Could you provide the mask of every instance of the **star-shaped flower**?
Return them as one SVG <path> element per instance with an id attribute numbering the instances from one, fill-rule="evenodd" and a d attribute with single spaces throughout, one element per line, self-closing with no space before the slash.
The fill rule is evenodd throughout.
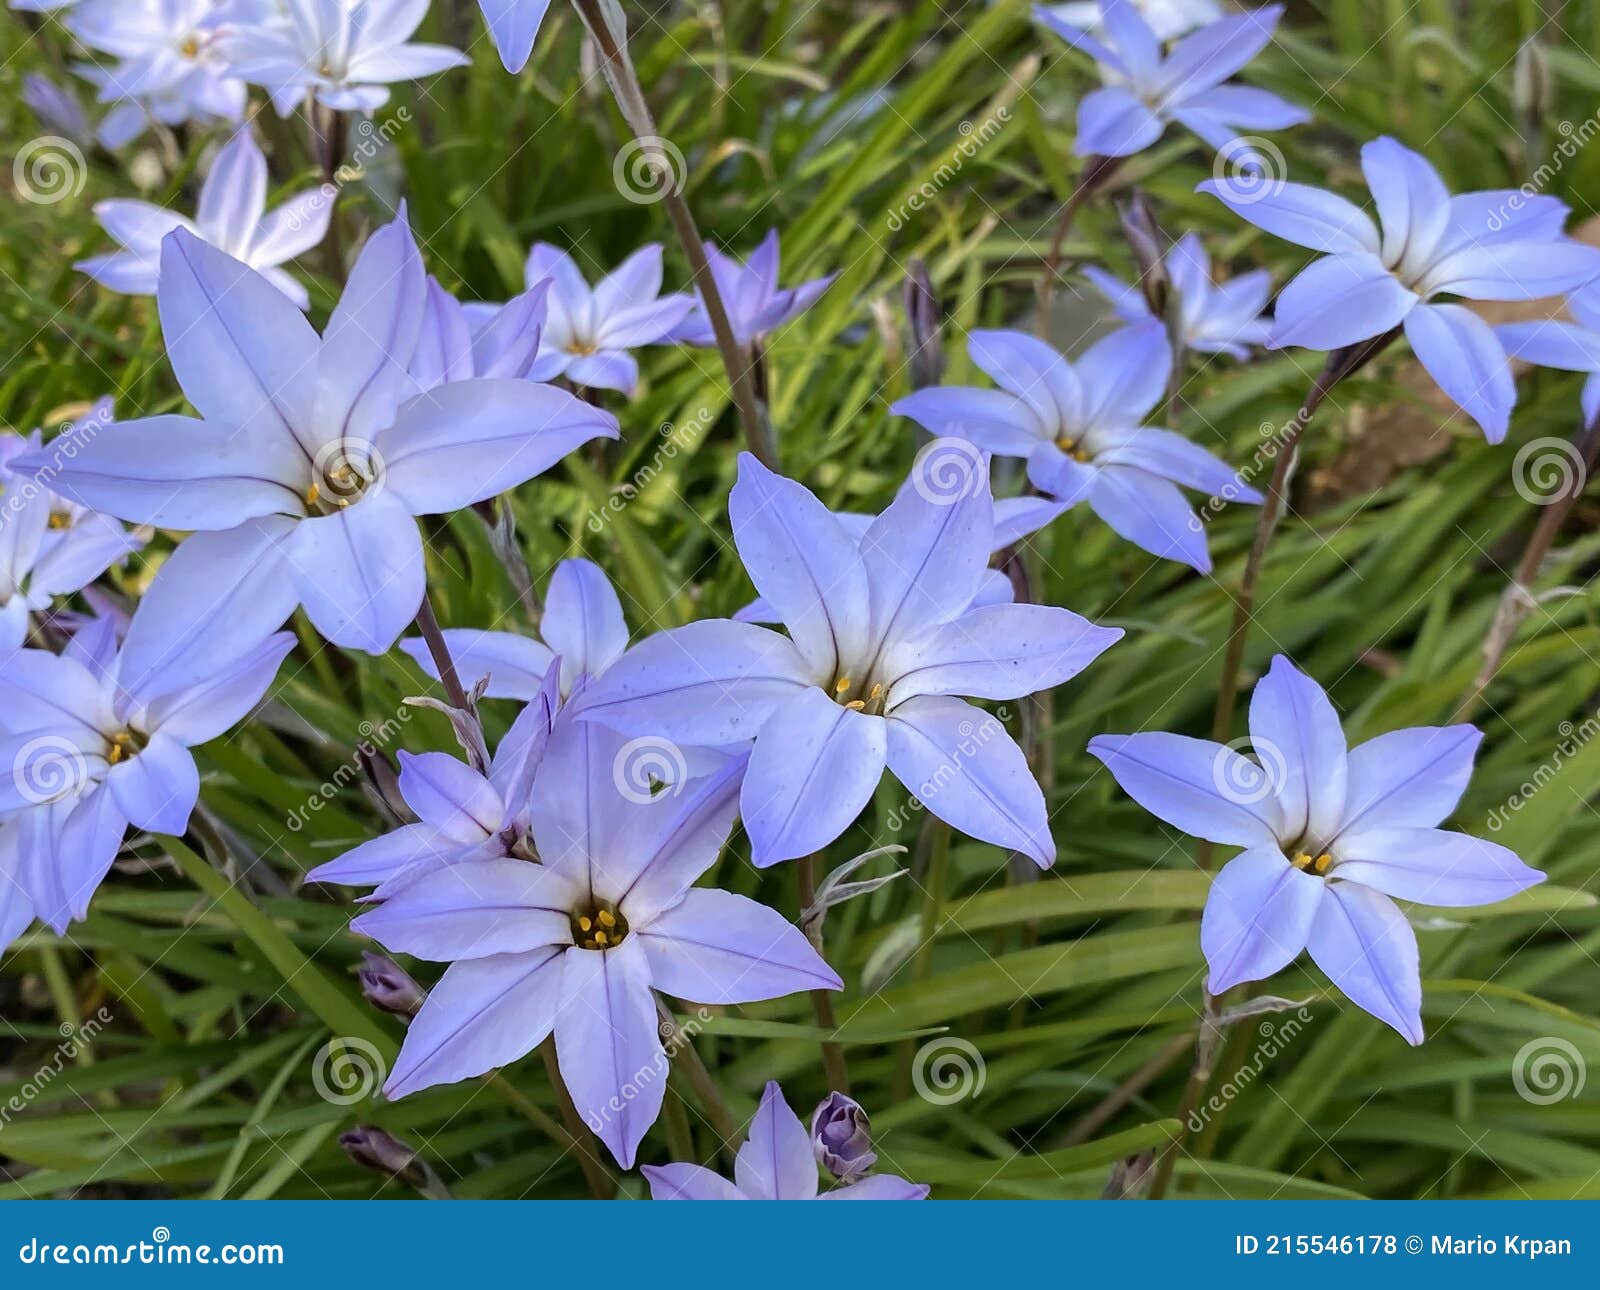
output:
<path id="1" fill-rule="evenodd" d="M 352 925 L 393 951 L 451 964 L 412 1023 L 384 1091 L 391 1097 L 466 1078 L 517 1060 L 554 1032 L 561 1075 L 583 1117 L 624 1167 L 631 1167 L 644 1134 L 659 1114 L 665 1089 L 663 1049 L 654 991 L 703 1004 L 743 1003 L 817 989 L 841 990 L 842 982 L 799 931 L 774 911 L 740 895 L 692 885 L 714 862 L 732 827 L 743 763 L 738 759 L 683 791 L 640 803 L 623 795 L 612 780 L 614 733 L 596 730 L 598 760 L 547 756 L 536 777 L 530 824 L 540 864 L 514 858 L 467 861 L 436 870 L 408 883 Z"/>
<path id="2" fill-rule="evenodd" d="M 12 882 L 0 881 L 1 946 L 36 916 L 60 934 L 72 920 L 84 918 L 92 895 L 112 864 L 128 826 L 172 835 L 184 832 L 199 795 L 199 774 L 190 749 L 220 735 L 243 718 L 261 699 L 295 640 L 290 632 L 271 636 L 199 680 L 181 681 L 159 667 L 137 667 L 138 657 L 157 657 L 166 632 L 159 610 L 146 604 L 136 613 L 125 646 L 118 651 L 113 620 L 102 620 L 75 633 L 61 656 L 34 649 L 18 650 L 0 659 L 0 820 L 12 823 L 0 845 L 0 872 L 6 868 L 5 848 L 14 844 Z"/>
<path id="3" fill-rule="evenodd" d="M 641 1167 L 655 1200 L 918 1200 L 926 1197 L 930 1189 L 893 1175 L 875 1174 L 819 1194 L 818 1170 L 810 1138 L 800 1119 L 788 1105 L 776 1081 L 768 1081 L 748 1136 L 736 1155 L 733 1183 L 701 1165 L 685 1163 Z"/>
<path id="4" fill-rule="evenodd" d="M 236 75 L 266 88 L 280 114 L 287 115 L 307 91 L 326 107 L 343 111 L 372 112 L 390 97 L 388 84 L 419 79 L 470 62 L 460 50 L 445 46 L 408 42 L 428 11 L 428 0 L 294 0 L 277 19 L 230 25 L 222 44 Z"/>
<path id="5" fill-rule="evenodd" d="M 1475 906 L 1500 901 L 1544 879 L 1504 846 L 1437 827 L 1454 809 L 1467 783 L 1481 733 L 1470 725 L 1410 728 L 1383 734 L 1348 750 L 1337 713 L 1321 687 L 1279 655 L 1253 694 L 1249 716 L 1253 762 L 1229 746 L 1167 733 L 1097 736 L 1088 745 L 1127 793 L 1153 814 L 1177 828 L 1220 845 L 1245 848 L 1216 875 L 1200 928 L 1212 994 L 1275 974 L 1307 949 L 1316 965 L 1353 1001 L 1417 1045 L 1423 1039 L 1418 949 L 1415 934 L 1394 899 L 1444 906 Z"/>
<path id="6" fill-rule="evenodd" d="M 266 159 L 246 127 L 219 152 L 200 191 L 197 215 L 193 221 L 166 208 L 134 199 L 111 199 L 95 204 L 95 217 L 123 249 L 79 261 L 75 266 L 111 290 L 134 295 L 155 294 L 160 271 L 162 242 L 174 229 L 182 228 L 261 273 L 303 310 L 310 304 L 306 288 L 278 266 L 319 244 L 327 232 L 333 201 L 321 188 L 297 194 L 268 213 L 265 208 L 268 180 Z"/>
<path id="7" fill-rule="evenodd" d="M 1585 423 L 1593 423 L 1600 414 L 1600 284 L 1592 284 L 1570 293 L 1565 300 L 1573 321 L 1545 320 L 1506 324 L 1495 328 L 1495 333 L 1510 357 L 1542 366 L 1589 374 L 1582 388 L 1581 407 Z"/>
<path id="8" fill-rule="evenodd" d="M 1442 295 L 1482 301 L 1528 300 L 1568 292 L 1600 276 L 1600 251 L 1572 242 L 1561 235 L 1568 208 L 1554 198 L 1511 191 L 1481 191 L 1452 196 L 1426 158 L 1385 136 L 1363 146 L 1360 162 L 1382 225 L 1343 197 L 1307 185 L 1214 179 L 1200 184 L 1242 218 L 1276 236 L 1326 254 L 1301 272 L 1277 297 L 1271 346 L 1333 350 L 1355 344 L 1402 326 L 1415 356 L 1444 392 L 1480 425 L 1491 444 L 1503 440 L 1516 397 L 1507 354 L 1489 324 L 1462 305 L 1430 303 Z"/>
<path id="9" fill-rule="evenodd" d="M 1219 353 L 1240 359 L 1249 357 L 1250 347 L 1266 344 L 1273 321 L 1262 314 L 1271 292 L 1271 274 L 1264 270 L 1251 271 L 1223 283 L 1212 281 L 1210 260 L 1198 236 L 1188 232 L 1173 245 L 1161 260 L 1169 287 L 1176 300 L 1181 341 L 1186 349 L 1201 353 Z M 1111 304 L 1116 315 L 1130 325 L 1156 320 L 1143 291 L 1094 266 L 1085 266 L 1081 272 Z"/>
<path id="10" fill-rule="evenodd" d="M 986 460 L 967 444 L 946 440 L 947 460 L 930 453 L 858 544 L 813 494 L 743 453 L 729 508 L 736 545 L 757 591 L 788 628 L 788 637 L 745 621 L 705 620 L 650 636 L 611 666 L 587 697 L 579 719 L 687 745 L 722 746 L 754 738 L 741 811 L 758 866 L 818 851 L 847 829 L 875 792 L 886 766 L 933 814 L 975 837 L 1023 852 L 1045 867 L 1055 859 L 1042 793 L 1023 755 L 997 718 L 957 698 L 1016 699 L 1072 678 L 1121 635 L 1058 607 L 1004 604 L 973 607 L 993 546 L 994 516 Z"/>
<path id="11" fill-rule="evenodd" d="M 893 404 L 891 412 L 912 418 L 934 434 L 962 438 L 987 451 L 1027 459 L 1029 478 L 1036 488 L 1068 507 L 1084 502 L 1119 535 L 1157 556 L 1180 560 L 1205 573 L 1212 567 L 1202 526 L 1180 491 L 1180 485 L 1232 500 L 1260 502 L 1261 495 L 1214 455 L 1171 431 L 1143 424 L 1166 393 L 1173 358 L 1163 325 L 1148 321 L 1119 330 L 1094 345 L 1073 364 L 1042 341 L 1015 331 L 976 331 L 969 338 L 969 356 L 1003 388 L 927 387 Z"/>
<path id="12" fill-rule="evenodd" d="M 1125 157 L 1156 144 L 1171 121 L 1183 125 L 1216 149 L 1226 149 L 1243 131 L 1283 129 L 1305 122 L 1311 114 L 1263 89 L 1225 83 L 1269 43 L 1284 8 L 1277 4 L 1224 18 L 1184 37 L 1165 55 L 1157 35 L 1130 0 L 1099 0 L 1102 40 L 1044 8 L 1035 8 L 1036 17 L 1070 44 L 1095 59 L 1110 83 L 1084 97 L 1079 105 L 1074 150 L 1080 156 Z"/>
<path id="13" fill-rule="evenodd" d="M 548 315 L 537 362 L 533 370 L 534 379 L 552 380 L 561 375 L 576 385 L 599 389 L 613 389 L 631 397 L 638 382 L 638 366 L 630 350 L 668 341 L 694 302 L 685 295 L 662 296 L 662 249 L 658 243 L 644 246 L 591 288 L 571 255 L 553 246 L 539 242 L 530 250 L 524 275 L 529 288 L 546 281 L 549 285 Z"/>
<path id="14" fill-rule="evenodd" d="M 232 634 L 268 634 L 302 603 L 314 625 L 333 643 L 383 654 L 418 611 L 424 591 L 423 549 L 414 516 L 451 512 L 514 488 L 593 437 L 617 437 L 616 419 L 553 387 L 524 380 L 467 379 L 419 393 L 408 371 L 424 316 L 425 274 L 404 216 L 369 238 L 322 337 L 267 279 L 180 228 L 163 242 L 159 304 L 169 359 L 200 419 L 168 414 L 110 426 L 54 470 L 50 486 L 75 501 L 138 523 L 195 532 L 166 563 L 145 596 L 160 601 L 171 630 L 167 667 L 188 668 L 216 642 L 220 623 Z M 51 469 L 46 453 L 19 457 L 17 469 Z"/>
<path id="15" fill-rule="evenodd" d="M 804 312 L 824 293 L 838 275 L 834 273 L 787 289 L 779 287 L 780 244 L 776 229 L 770 230 L 746 263 L 741 264 L 707 241 L 704 247 L 736 341 L 747 347 L 784 323 Z M 716 344 L 714 331 L 696 290 L 694 306 L 671 333 L 671 340 L 708 348 Z"/>

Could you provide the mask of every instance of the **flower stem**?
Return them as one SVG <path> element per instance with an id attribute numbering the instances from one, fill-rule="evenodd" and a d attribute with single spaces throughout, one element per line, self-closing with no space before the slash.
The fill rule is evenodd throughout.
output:
<path id="1" fill-rule="evenodd" d="M 450 703 L 464 712 L 473 712 L 473 706 L 462 684 L 451 654 L 428 597 L 426 591 L 416 617 L 416 623 L 434 662 Z"/>
<path id="2" fill-rule="evenodd" d="M 1100 155 L 1085 158 L 1072 192 L 1062 205 L 1044 262 L 1039 285 L 1039 303 L 1036 330 L 1041 336 L 1045 333 L 1052 304 L 1065 244 L 1079 210 L 1086 200 L 1101 188 L 1118 165 L 1119 159 Z"/>
<path id="3" fill-rule="evenodd" d="M 662 175 L 661 198 L 687 259 L 720 353 L 749 450 L 770 469 L 778 470 L 778 453 L 769 423 L 756 393 L 751 356 L 737 341 L 691 210 L 681 195 L 679 176 L 669 172 Z M 661 137 L 624 43 L 611 27 L 598 0 L 572 0 L 597 47 L 615 101 L 629 129 L 641 145 L 662 147 Z"/>
<path id="4" fill-rule="evenodd" d="M 1315 413 L 1338 383 L 1370 362 L 1399 332 L 1394 329 L 1367 341 L 1332 352 L 1295 415 L 1282 431 L 1280 444 L 1235 601 L 1212 722 L 1212 739 L 1224 743 L 1231 731 L 1241 677 L 1242 665 L 1260 578 L 1271 539 L 1288 506 L 1288 482 L 1298 455 L 1298 446 Z M 1209 867 L 1209 844 L 1201 847 L 1202 868 Z"/>
<path id="5" fill-rule="evenodd" d="M 831 1089 L 848 1095 L 850 1087 L 847 1064 L 842 1045 L 824 1038 L 821 1045 L 825 1074 Z M 802 914 L 814 903 L 816 895 L 816 869 L 817 853 L 800 858 L 796 863 L 800 906 Z M 818 989 L 810 992 L 814 1016 L 818 1027 L 828 1031 L 837 1031 L 837 1022 L 830 991 Z M 824 950 L 821 933 L 813 922 L 807 925 L 807 934 L 818 954 L 823 955 Z"/>
<path id="6" fill-rule="evenodd" d="M 1578 464 L 1579 473 L 1558 496 L 1547 502 L 1504 592 L 1482 646 L 1483 663 L 1468 692 L 1451 720 L 1466 720 L 1481 702 L 1482 696 L 1498 672 L 1518 627 L 1536 605 L 1530 589 L 1559 531 L 1600 458 L 1600 416 L 1581 426 L 1573 441 L 1575 461 L 1561 464 Z"/>
<path id="7" fill-rule="evenodd" d="M 556 1097 L 564 1129 L 560 1129 L 563 1140 L 577 1157 L 591 1194 L 597 1199 L 608 1199 L 614 1194 L 615 1188 L 600 1154 L 595 1137 L 581 1117 L 560 1073 L 553 1037 L 547 1038 L 539 1047 Z M 508 1098 L 532 1118 L 535 1111 L 542 1118 L 535 1120 L 543 1126 L 549 1125 L 550 1118 L 499 1075 L 490 1078 L 501 1081 L 503 1094 L 509 1088 Z"/>
<path id="8" fill-rule="evenodd" d="M 694 1046 L 692 1034 L 687 1033 L 658 996 L 656 1003 L 662 1032 L 672 1037 L 671 1058 L 687 1079 L 701 1105 L 701 1109 L 720 1141 L 724 1154 L 731 1160 L 743 1136 L 739 1123 L 727 1105 L 719 1086 Z"/>

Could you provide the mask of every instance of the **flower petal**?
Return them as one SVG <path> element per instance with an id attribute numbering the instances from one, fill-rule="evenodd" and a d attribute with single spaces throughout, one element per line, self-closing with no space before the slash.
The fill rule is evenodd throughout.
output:
<path id="1" fill-rule="evenodd" d="M 753 1200 L 808 1200 L 817 1197 L 818 1176 L 809 1136 L 799 1118 L 787 1104 L 776 1081 L 769 1081 L 750 1127 L 748 1140 L 738 1151 L 735 1163 L 735 1178 L 741 1191 Z"/>
<path id="2" fill-rule="evenodd" d="M 729 497 L 728 511 L 738 552 L 761 598 L 775 608 L 801 653 L 818 674 L 831 677 L 867 652 L 869 608 L 867 573 L 856 546 L 834 516 L 804 487 L 769 470 L 750 453 L 738 454 L 738 479 Z"/>
<path id="3" fill-rule="evenodd" d="M 1524 864 L 1514 852 L 1488 840 L 1441 829 L 1400 827 L 1372 829 L 1340 837 L 1336 875 L 1342 880 L 1357 882 L 1395 898 L 1448 907 L 1484 905 L 1504 900 L 1544 880 L 1545 874 Z"/>
<path id="4" fill-rule="evenodd" d="M 685 745 L 722 746 L 753 738 L 778 704 L 802 687 L 815 683 L 798 651 L 787 638 L 757 625 L 710 619 L 655 634 L 627 651 L 587 693 L 579 720 L 599 720 L 627 732 L 657 736 Z"/>
<path id="5" fill-rule="evenodd" d="M 936 437 L 953 435 L 999 455 L 1026 456 L 1041 442 L 1042 429 L 1037 420 L 1037 413 L 1023 401 L 1006 391 L 952 386 L 923 388 L 895 402 L 890 409 L 891 414 L 910 418 Z"/>
<path id="6" fill-rule="evenodd" d="M 1374 337 L 1401 323 L 1417 304 L 1418 295 L 1400 283 L 1375 255 L 1363 252 L 1349 252 L 1317 259 L 1284 287 L 1275 304 L 1275 322 L 1269 345 L 1274 348 L 1294 346 L 1331 351 Z"/>
<path id="7" fill-rule="evenodd" d="M 1346 805 L 1339 833 L 1352 835 L 1382 827 L 1435 827 L 1454 810 L 1472 774 L 1472 764 L 1483 734 L 1473 726 L 1465 724 L 1445 727 L 1417 727 L 1388 732 L 1358 745 L 1349 752 Z"/>
<path id="8" fill-rule="evenodd" d="M 545 947 L 571 945 L 571 912 L 580 895 L 571 883 L 548 867 L 517 859 L 490 858 L 453 863 L 416 877 L 351 922 L 351 930 L 374 939 L 391 951 L 429 960 L 449 962 L 507 954 L 533 953 Z"/>
<path id="9" fill-rule="evenodd" d="M 1366 252 L 1376 256 L 1380 248 L 1379 231 L 1369 216 L 1353 203 L 1328 191 L 1299 183 L 1268 184 L 1223 178 L 1204 181 L 1195 190 L 1215 196 L 1241 218 L 1278 238 L 1318 251 L 1338 255 Z"/>
<path id="10" fill-rule="evenodd" d="M 1201 944 L 1210 969 L 1207 990 L 1215 996 L 1240 983 L 1264 979 L 1291 963 L 1303 949 L 1328 884 L 1321 878 L 1295 869 L 1275 845 L 1246 850 L 1228 862 L 1213 881 L 1202 917 Z"/>
<path id="11" fill-rule="evenodd" d="M 537 1047 L 552 1032 L 562 992 L 566 952 L 553 948 L 522 954 L 505 954 L 453 963 L 433 988 L 407 1030 L 404 1043 L 384 1087 L 384 1095 L 394 1100 L 428 1087 L 464 1080 L 511 1063 Z"/>
<path id="12" fill-rule="evenodd" d="M 569 559 L 558 564 L 549 581 L 540 631 L 552 650 L 561 657 L 563 688 L 569 690 L 580 675 L 600 675 L 623 654 L 628 644 L 628 632 L 619 598 L 610 581 L 600 567 L 585 559 Z"/>
<path id="13" fill-rule="evenodd" d="M 1110 465 L 1096 468 L 1088 493 L 1088 503 L 1097 515 L 1122 537 L 1159 558 L 1179 560 L 1202 573 L 1210 572 L 1211 562 L 1206 546 L 1204 527 L 1176 486 L 1168 480 L 1130 466 Z"/>
<path id="14" fill-rule="evenodd" d="M 942 696 L 923 696 L 898 705 L 888 720 L 888 766 L 898 780 L 934 815 L 969 836 L 1025 854 L 1043 869 L 1053 864 L 1057 852 L 1049 830 L 1043 794 L 1024 755 L 997 717 L 958 699 Z"/>
<path id="15" fill-rule="evenodd" d="M 520 73 L 528 62 L 536 37 L 551 0 L 478 0 L 491 37 L 506 70 L 513 74 Z"/>
<path id="16" fill-rule="evenodd" d="M 1411 1045 L 1419 1045 L 1424 1037 L 1420 1014 L 1421 990 L 1418 947 L 1412 927 L 1388 897 L 1357 883 L 1331 881 L 1312 924 L 1307 947 L 1316 964 L 1351 1001 L 1398 1031 Z"/>
<path id="17" fill-rule="evenodd" d="M 422 393 L 399 408 L 392 426 L 381 433 L 376 443 L 388 485 L 416 515 L 446 513 L 492 497 L 539 475 L 574 449 L 595 438 L 618 438 L 616 418 L 556 387 L 523 380 L 475 379 L 448 383 Z"/>
<path id="18" fill-rule="evenodd" d="M 183 744 L 171 735 L 158 731 L 142 751 L 110 768 L 106 781 L 120 811 L 133 826 L 159 833 L 182 835 L 198 799 L 199 773 L 194 758 Z"/>
<path id="19" fill-rule="evenodd" d="M 748 1199 L 735 1185 L 704 1166 L 686 1163 L 671 1163 L 663 1166 L 645 1165 L 640 1168 L 651 1188 L 651 1199 L 655 1201 L 690 1200 L 743 1200 Z"/>
<path id="20" fill-rule="evenodd" d="M 662 913 L 638 933 L 646 951 L 655 987 L 674 997 L 694 1003 L 729 1004 L 767 1000 L 814 989 L 841 990 L 844 983 L 815 950 L 800 929 L 772 909 L 732 892 L 697 888 L 686 893 L 680 903 Z"/>
<path id="21" fill-rule="evenodd" d="M 444 629 L 443 636 L 453 662 L 464 683 L 470 686 L 487 676 L 488 685 L 484 692 L 487 697 L 528 701 L 538 694 L 544 677 L 554 657 L 550 648 L 543 643 L 516 633 L 470 629 Z M 427 644 L 419 637 L 403 639 L 398 646 L 428 675 L 437 681 L 440 675 Z"/>
<path id="22" fill-rule="evenodd" d="M 381 489 L 367 495 L 348 508 L 331 515 L 301 521 L 295 526 L 290 553 L 293 580 L 313 624 L 332 644 L 384 654 L 418 611 L 426 585 L 421 538 L 412 514 L 393 494 Z"/>
<path id="23" fill-rule="evenodd" d="M 1333 837 L 1344 809 L 1347 777 L 1346 743 L 1337 712 L 1321 687 L 1282 655 L 1275 655 L 1267 674 L 1257 684 L 1250 703 L 1249 720 L 1252 752 L 1274 782 L 1272 788 L 1282 809 L 1282 837 L 1292 841 L 1308 834 L 1308 845 L 1321 845 Z"/>
<path id="24" fill-rule="evenodd" d="M 1003 389 L 1027 405 L 1039 426 L 1035 438 L 1053 438 L 1059 434 L 1072 432 L 1084 421 L 1085 395 L 1077 371 L 1058 351 L 1024 332 L 976 329 L 969 335 L 968 351 L 973 361 Z"/>
<path id="25" fill-rule="evenodd" d="M 1102 628 L 1065 608 L 1028 604 L 1007 604 L 972 610 L 912 641 L 886 650 L 884 667 L 895 677 L 886 701 L 891 710 L 906 699 L 923 694 L 958 695 L 997 700 L 1018 698 L 1057 686 L 1079 673 L 1123 635 L 1122 629 Z"/>
<path id="26" fill-rule="evenodd" d="M 1427 264 L 1446 229 L 1450 216 L 1450 194 L 1434 168 L 1422 155 L 1385 136 L 1367 142 L 1361 149 L 1361 166 L 1378 211 L 1382 229 L 1382 254 L 1384 261 L 1403 273 L 1414 271 Z"/>
<path id="27" fill-rule="evenodd" d="M 1105 86 L 1089 92 L 1079 102 L 1074 153 L 1080 157 L 1102 156 L 1121 157 L 1133 155 L 1155 143 L 1163 132 L 1163 123 L 1147 105 L 1124 86 Z"/>
<path id="28" fill-rule="evenodd" d="M 1489 443 L 1500 443 L 1505 436 L 1516 394 L 1508 356 L 1488 323 L 1461 305 L 1428 305 L 1412 310 L 1405 320 L 1405 332 L 1415 356 L 1446 394 L 1481 427 Z"/>
<path id="29" fill-rule="evenodd" d="M 1161 732 L 1150 732 L 1127 735 L 1098 735 L 1090 741 L 1087 751 L 1105 764 L 1123 789 L 1150 813 L 1186 833 L 1218 844 L 1254 848 L 1277 848 L 1281 820 L 1269 777 L 1256 765 L 1225 746 L 1205 740 Z"/>
<path id="30" fill-rule="evenodd" d="M 641 1139 L 659 1114 L 666 1087 L 666 1056 L 661 1043 L 649 969 L 641 939 L 631 936 L 616 948 L 600 951 L 571 948 L 566 951 L 562 998 L 555 1025 L 560 1072 L 582 1117 L 624 1168 L 632 1168 Z"/>
<path id="31" fill-rule="evenodd" d="M 419 818 L 445 836 L 461 843 L 479 842 L 503 824 L 504 808 L 498 795 L 483 776 L 459 759 L 442 752 L 412 753 L 402 749 L 398 755 L 401 769 L 398 779 L 399 792 Z"/>
<path id="32" fill-rule="evenodd" d="M 745 775 L 740 807 L 751 842 L 753 862 L 761 868 L 821 849 L 847 829 L 870 801 L 884 772 L 887 737 L 883 720 L 847 708 L 813 685 L 781 703 L 762 726 Z"/>

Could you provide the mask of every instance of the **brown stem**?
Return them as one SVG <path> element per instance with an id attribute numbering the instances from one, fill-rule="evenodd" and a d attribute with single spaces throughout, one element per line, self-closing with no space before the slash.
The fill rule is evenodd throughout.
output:
<path id="1" fill-rule="evenodd" d="M 749 450 L 770 469 L 778 470 L 778 456 L 770 425 L 756 394 L 750 356 L 735 337 L 692 212 L 682 197 L 677 174 L 662 174 L 662 200 L 683 249 L 723 361 Z M 607 70 L 607 81 L 624 120 L 640 145 L 662 147 L 662 140 L 627 51 L 614 34 L 597 0 L 572 0 L 594 41 Z"/>
<path id="2" fill-rule="evenodd" d="M 1195 1059 L 1175 1116 L 1180 1124 L 1177 1132 L 1159 1157 L 1149 1193 L 1149 1199 L 1161 1199 L 1169 1187 L 1178 1155 L 1183 1150 L 1188 1134 L 1188 1120 L 1198 1106 L 1212 1073 L 1214 1057 L 1220 1033 L 1218 1026 L 1221 1010 L 1220 998 L 1206 991 L 1202 1021 L 1195 1042 Z"/>
<path id="3" fill-rule="evenodd" d="M 1091 1109 L 1075 1122 L 1059 1143 L 1062 1148 L 1073 1146 L 1087 1141 L 1187 1051 L 1191 1048 L 1195 1038 L 1190 1032 L 1177 1036 L 1138 1068 Z"/>
<path id="4" fill-rule="evenodd" d="M 577 1156 L 591 1194 L 597 1199 L 609 1199 L 614 1193 L 614 1187 L 599 1153 L 595 1137 L 576 1108 L 560 1072 L 553 1038 L 547 1038 L 539 1047 L 556 1097 L 563 1124 L 572 1150 Z"/>
<path id="5" fill-rule="evenodd" d="M 848 1095 L 850 1089 L 848 1068 L 842 1045 L 825 1039 L 820 1043 L 825 1073 L 831 1089 Z M 815 869 L 817 856 L 815 852 L 796 861 L 801 915 L 815 902 L 816 890 Z M 819 1027 L 830 1032 L 838 1030 L 831 991 L 819 989 L 810 992 L 815 1020 Z M 808 937 L 820 957 L 824 952 L 821 933 L 815 920 L 804 920 Z"/>
<path id="6" fill-rule="evenodd" d="M 1394 329 L 1370 340 L 1331 353 L 1299 409 L 1284 430 L 1265 499 L 1261 509 L 1235 601 L 1212 724 L 1212 739 L 1224 743 L 1232 727 L 1246 643 L 1252 622 L 1258 584 L 1271 538 L 1288 505 L 1288 480 L 1296 459 L 1299 443 L 1316 412 L 1337 384 L 1371 361 L 1399 332 Z M 1207 867 L 1210 847 L 1203 847 L 1202 867 Z"/>
<path id="7" fill-rule="evenodd" d="M 425 591 L 416 619 L 416 623 L 437 669 L 448 699 L 453 706 L 465 712 L 473 712 L 474 708 L 463 686 L 429 599 Z"/>
<path id="8" fill-rule="evenodd" d="M 658 995 L 656 1004 L 661 1033 L 668 1038 L 667 1050 L 674 1065 L 687 1079 L 701 1106 L 702 1111 L 718 1138 L 723 1153 L 731 1164 L 743 1136 L 739 1123 L 730 1110 L 715 1079 L 693 1044 L 694 1030 L 680 1025 L 675 1016 Z"/>
<path id="9" fill-rule="evenodd" d="M 1119 158 L 1095 155 L 1085 158 L 1072 192 L 1062 205 L 1044 262 L 1039 289 L 1039 305 L 1036 331 L 1042 336 L 1046 330 L 1064 248 L 1079 209 L 1106 181 L 1119 163 Z"/>
<path id="10" fill-rule="evenodd" d="M 1482 647 L 1483 663 L 1468 693 L 1451 719 L 1457 721 L 1467 718 L 1479 704 L 1486 689 L 1497 674 L 1517 628 L 1534 607 L 1531 587 L 1557 535 L 1600 457 L 1600 416 L 1580 427 L 1572 445 L 1581 465 L 1579 476 L 1559 495 L 1546 503 L 1500 602 Z"/>

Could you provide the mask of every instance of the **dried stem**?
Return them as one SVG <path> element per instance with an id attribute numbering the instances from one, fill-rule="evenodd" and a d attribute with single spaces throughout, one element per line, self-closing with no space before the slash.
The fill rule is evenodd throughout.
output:
<path id="1" fill-rule="evenodd" d="M 1036 329 L 1041 335 L 1045 332 L 1057 282 L 1064 246 L 1079 210 L 1086 200 L 1102 187 L 1119 163 L 1118 158 L 1096 155 L 1085 158 L 1073 190 L 1062 206 L 1044 262 L 1040 280 L 1038 316 Z"/>
<path id="2" fill-rule="evenodd" d="M 451 705 L 467 713 L 475 712 L 475 708 L 463 686 L 439 624 L 425 591 L 416 619 L 416 623 L 438 671 L 448 699 Z"/>
<path id="3" fill-rule="evenodd" d="M 1580 427 L 1572 445 L 1579 469 L 1578 474 L 1558 496 L 1547 501 L 1501 599 L 1482 646 L 1483 662 L 1468 694 L 1463 698 L 1452 720 L 1459 721 L 1469 717 L 1498 672 L 1516 630 L 1536 605 L 1531 588 L 1555 539 L 1600 457 L 1600 415 Z"/>
<path id="4" fill-rule="evenodd" d="M 842 1045 L 829 1040 L 822 1040 L 821 1047 L 825 1072 L 830 1088 L 848 1095 L 850 1087 L 847 1064 Z M 819 856 L 815 853 L 796 861 L 801 915 L 814 904 L 816 895 L 816 863 Z M 810 992 L 815 1019 L 818 1027 L 831 1032 L 838 1028 L 830 991 L 818 989 Z M 815 921 L 806 921 L 806 932 L 818 954 L 823 956 L 824 950 L 820 928 Z"/>
<path id="5" fill-rule="evenodd" d="M 705 251 L 704 242 L 679 187 L 679 177 L 671 173 L 662 174 L 661 198 L 686 256 L 723 362 L 749 450 L 769 468 L 778 470 L 778 455 L 771 428 L 756 392 L 750 353 L 737 342 Z M 662 140 L 627 50 L 611 27 L 598 0 L 572 0 L 575 7 L 597 46 L 613 96 L 630 131 L 641 146 L 661 149 Z"/>

